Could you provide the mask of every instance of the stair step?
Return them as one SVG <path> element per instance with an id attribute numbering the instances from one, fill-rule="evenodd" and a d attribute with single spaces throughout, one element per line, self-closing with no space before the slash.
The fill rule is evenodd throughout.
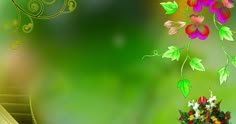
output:
<path id="1" fill-rule="evenodd" d="M 0 94 L 0 103 L 28 103 L 29 101 L 29 96 L 27 95 L 19 95 L 5 94 Z"/>
<path id="2" fill-rule="evenodd" d="M 17 120 L 17 122 L 19 122 L 20 124 L 27 123 L 33 124 L 32 123 L 32 117 L 30 113 L 10 113 L 15 120 Z"/>
<path id="3" fill-rule="evenodd" d="M 11 113 L 8 113 L 6 109 L 0 104 L 0 123 L 3 124 L 1 123 L 7 124 L 5 123 L 10 124 L 18 124 L 16 120 L 9 114 Z"/>
<path id="4" fill-rule="evenodd" d="M 14 95 L 20 94 L 24 95 L 28 94 L 28 93 L 27 89 L 26 91 L 24 87 L 5 87 L 0 90 L 0 94 L 16 94 Z"/>
<path id="5" fill-rule="evenodd" d="M 31 112 L 29 104 L 25 104 L 11 103 L 1 103 L 2 106 L 10 113 L 30 113 Z"/>

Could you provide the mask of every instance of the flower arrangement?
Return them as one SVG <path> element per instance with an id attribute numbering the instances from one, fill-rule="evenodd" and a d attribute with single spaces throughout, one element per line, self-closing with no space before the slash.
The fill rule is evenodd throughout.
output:
<path id="1" fill-rule="evenodd" d="M 208 99 L 204 96 L 199 97 L 198 101 L 194 102 L 194 100 L 188 102 L 188 107 L 191 109 L 187 112 L 183 112 L 180 110 L 179 109 L 180 116 L 179 120 L 181 123 L 182 124 L 229 124 L 229 121 L 231 117 L 230 114 L 230 112 L 225 112 L 220 110 L 220 105 L 221 101 L 220 101 L 217 103 L 215 103 L 216 99 L 216 96 L 213 96 L 211 92 L 211 96 Z"/>
<path id="2" fill-rule="evenodd" d="M 234 41 L 234 34 L 236 34 L 236 31 L 233 31 L 229 26 L 228 28 L 227 23 L 231 16 L 231 11 L 234 7 L 234 0 L 187 0 L 181 2 L 185 2 L 185 8 L 180 8 L 178 2 L 182 1 L 173 0 L 164 2 L 159 3 L 167 15 L 175 14 L 176 12 L 180 12 L 186 16 L 188 20 L 182 21 L 168 20 L 164 22 L 164 25 L 167 29 L 170 36 L 177 34 L 179 30 L 183 29 L 186 36 L 189 39 L 184 46 L 181 47 L 174 45 L 169 46 L 167 51 L 159 54 L 159 50 L 154 50 L 152 55 L 146 55 L 142 58 L 158 56 L 169 59 L 172 61 L 177 61 L 181 60 L 180 77 L 181 77 L 178 82 L 177 85 L 184 97 L 188 96 L 190 92 L 191 82 L 190 80 L 185 78 L 184 73 L 184 67 L 189 65 L 193 71 L 199 71 L 204 72 L 208 68 L 205 68 L 203 60 L 199 57 L 190 55 L 190 49 L 192 41 L 198 40 L 203 41 L 207 40 L 212 31 L 216 30 L 218 33 L 219 42 L 224 55 L 226 59 L 226 64 L 218 68 L 217 74 L 219 79 L 219 84 L 221 85 L 227 81 L 230 75 L 229 65 L 236 67 L 236 55 L 232 55 L 232 54 L 228 52 L 224 45 L 224 41 Z M 214 24 L 214 27 L 210 27 L 208 23 L 205 13 L 202 12 L 204 7 L 206 11 L 209 11 L 209 17 L 212 16 L 212 20 L 210 20 L 210 23 Z M 182 51 L 186 49 L 186 54 L 183 59 L 179 59 L 183 56 Z M 192 11 L 188 10 L 192 9 Z"/>

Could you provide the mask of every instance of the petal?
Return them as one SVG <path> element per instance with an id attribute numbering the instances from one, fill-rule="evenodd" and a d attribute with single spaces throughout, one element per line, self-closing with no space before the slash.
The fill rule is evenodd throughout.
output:
<path id="1" fill-rule="evenodd" d="M 197 24 L 199 24 L 203 22 L 204 20 L 204 16 L 200 16 L 192 15 L 190 18 L 192 22 L 192 23 Z"/>
<path id="2" fill-rule="evenodd" d="M 197 37 L 198 37 L 199 33 L 197 31 L 192 34 L 188 35 L 189 38 L 194 39 Z"/>
<path id="3" fill-rule="evenodd" d="M 227 19 L 230 18 L 231 14 L 229 9 L 225 7 L 223 7 L 220 12 L 221 12 L 222 16 Z"/>
<path id="4" fill-rule="evenodd" d="M 195 33 L 197 30 L 196 26 L 193 24 L 189 24 L 185 29 L 186 34 L 190 35 Z"/>
<path id="5" fill-rule="evenodd" d="M 197 5 L 193 7 L 193 11 L 196 12 L 200 12 L 202 10 L 202 6 L 200 2 L 201 1 L 197 1 Z"/>
<path id="6" fill-rule="evenodd" d="M 168 21 L 165 22 L 164 25 L 166 28 L 171 28 L 173 21 L 168 20 Z"/>
<path id="7" fill-rule="evenodd" d="M 179 24 L 180 29 L 181 28 L 185 26 L 186 24 L 186 22 L 178 21 L 177 24 Z"/>
<path id="8" fill-rule="evenodd" d="M 177 29 L 173 27 L 171 28 L 170 29 L 168 33 L 170 34 L 168 35 L 173 35 L 177 33 Z"/>
<path id="9" fill-rule="evenodd" d="M 208 6 L 212 3 L 210 2 L 214 2 L 214 0 L 201 0 L 201 4 L 205 6 Z"/>
<path id="10" fill-rule="evenodd" d="M 221 6 L 222 5 L 218 2 L 216 1 L 211 3 L 209 8 L 211 13 L 215 13 L 220 10 Z"/>
<path id="11" fill-rule="evenodd" d="M 206 36 L 199 34 L 198 37 L 200 40 L 206 40 L 208 36 Z"/>
<path id="12" fill-rule="evenodd" d="M 225 11 L 221 11 L 217 12 L 216 16 L 217 14 L 217 20 L 222 23 L 226 23 L 228 19 L 230 16 L 231 15 L 229 10 L 227 11 L 223 10 Z"/>
<path id="13" fill-rule="evenodd" d="M 223 14 L 217 14 L 217 20 L 221 23 L 226 23 L 228 19 L 225 18 L 221 15 Z"/>
<path id="14" fill-rule="evenodd" d="M 233 8 L 234 6 L 233 1 L 231 0 L 222 0 L 223 5 L 227 8 Z"/>
<path id="15" fill-rule="evenodd" d="M 198 6 L 197 5 L 197 1 L 199 0 L 188 0 L 187 3 L 190 7 Z"/>
<path id="16" fill-rule="evenodd" d="M 209 32 L 209 27 L 206 25 L 202 25 L 204 24 L 200 25 L 199 26 L 197 29 L 200 35 L 204 36 L 208 36 L 210 31 Z"/>

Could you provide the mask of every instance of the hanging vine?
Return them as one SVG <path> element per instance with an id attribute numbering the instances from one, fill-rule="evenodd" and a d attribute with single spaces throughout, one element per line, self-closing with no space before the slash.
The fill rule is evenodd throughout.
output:
<path id="1" fill-rule="evenodd" d="M 223 24 L 227 22 L 231 15 L 230 9 L 234 8 L 234 4 L 232 0 L 187 0 L 186 5 L 186 9 L 184 10 L 180 9 L 176 1 L 161 2 L 160 4 L 165 11 L 167 15 L 174 14 L 178 10 L 189 18 L 185 22 L 179 21 L 177 22 L 168 20 L 164 24 L 165 27 L 169 29 L 168 35 L 173 35 L 177 33 L 181 28 L 185 27 L 185 32 L 188 36 L 189 40 L 183 48 L 179 48 L 175 46 L 169 46 L 167 51 L 162 54 L 158 54 L 158 50 L 154 50 L 154 55 L 145 55 L 144 57 L 162 56 L 162 58 L 168 58 L 174 61 L 174 60 L 178 61 L 181 55 L 181 51 L 184 47 L 187 52 L 184 60 L 180 69 L 180 73 L 181 79 L 178 81 L 177 86 L 181 91 L 184 97 L 188 97 L 191 85 L 190 81 L 184 77 L 183 71 L 185 66 L 188 61 L 190 67 L 194 70 L 201 71 L 205 71 L 205 68 L 202 62 L 202 60 L 196 57 L 192 57 L 189 53 L 192 39 L 207 40 L 210 33 L 210 27 L 209 27 L 203 23 L 205 19 L 201 12 L 204 6 L 209 9 L 213 16 L 213 22 L 218 33 L 220 38 L 219 42 L 224 53 L 226 57 L 226 65 L 220 68 L 217 72 L 219 79 L 220 85 L 227 81 L 230 74 L 228 67 L 231 60 L 232 65 L 236 67 L 236 57 L 229 54 L 224 46 L 223 41 L 226 40 L 230 41 L 234 41 L 233 34 L 236 32 L 231 30 L 231 29 Z M 193 8 L 194 14 L 189 14 L 189 8 Z"/>

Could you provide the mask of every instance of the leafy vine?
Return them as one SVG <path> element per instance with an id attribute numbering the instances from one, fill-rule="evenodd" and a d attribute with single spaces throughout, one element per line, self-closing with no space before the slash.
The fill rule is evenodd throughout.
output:
<path id="1" fill-rule="evenodd" d="M 227 81 L 230 73 L 228 67 L 231 60 L 232 65 L 236 67 L 236 56 L 230 55 L 224 47 L 223 40 L 234 41 L 233 34 L 236 31 L 233 31 L 228 27 L 223 24 L 227 22 L 231 15 L 230 8 L 231 10 L 234 6 L 233 0 L 187 0 L 186 5 L 186 9 L 185 11 L 179 8 L 178 3 L 175 1 L 161 2 L 160 4 L 165 11 L 167 15 L 173 14 L 178 10 L 190 18 L 186 22 L 178 21 L 173 21 L 169 20 L 164 23 L 164 26 L 169 29 L 168 35 L 173 35 L 177 33 L 181 29 L 185 26 L 185 32 L 188 36 L 189 40 L 183 48 L 185 48 L 187 52 L 184 60 L 180 69 L 180 73 L 181 79 L 178 81 L 177 86 L 181 91 L 184 97 L 186 97 L 189 95 L 191 84 L 189 80 L 184 77 L 183 72 L 185 66 L 189 60 L 189 65 L 193 70 L 201 71 L 205 71 L 205 67 L 202 63 L 202 60 L 196 57 L 191 57 L 189 53 L 191 43 L 192 39 L 206 40 L 210 33 L 210 29 L 207 25 L 203 24 L 204 19 L 205 19 L 201 12 L 204 7 L 208 8 L 213 15 L 213 22 L 215 27 L 218 32 L 220 40 L 220 44 L 223 51 L 226 57 L 226 65 L 220 68 L 217 72 L 219 79 L 220 85 Z M 162 58 L 166 58 L 178 61 L 180 57 L 182 48 L 179 48 L 175 46 L 169 46 L 167 51 L 165 53 L 161 54 L 158 53 L 158 50 L 154 50 L 154 55 L 145 55 L 143 58 L 147 57 L 162 56 Z M 188 11 L 189 8 L 193 8 L 194 14 L 189 14 Z"/>

